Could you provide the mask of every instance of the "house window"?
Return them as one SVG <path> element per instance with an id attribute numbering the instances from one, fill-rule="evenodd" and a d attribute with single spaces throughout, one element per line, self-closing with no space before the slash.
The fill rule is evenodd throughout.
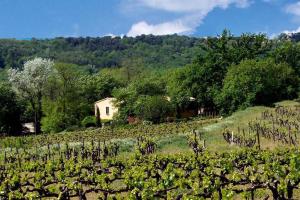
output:
<path id="1" fill-rule="evenodd" d="M 109 115 L 109 107 L 106 107 L 106 115 Z"/>

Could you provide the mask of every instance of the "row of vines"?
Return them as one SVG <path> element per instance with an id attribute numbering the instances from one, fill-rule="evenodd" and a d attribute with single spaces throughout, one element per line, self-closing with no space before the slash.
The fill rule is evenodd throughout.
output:
<path id="1" fill-rule="evenodd" d="M 156 143 L 152 138 L 140 136 L 137 140 L 134 154 L 125 157 L 119 154 L 118 145 L 113 143 L 96 142 L 88 145 L 84 143 L 76 147 L 70 147 L 66 144 L 59 148 L 49 148 L 40 152 L 28 152 L 24 150 L 12 153 L 7 152 L 1 160 L 0 169 L 0 199 L 39 199 L 43 198 L 70 199 L 75 197 L 81 200 L 90 199 L 201 199 L 209 198 L 216 199 L 294 199 L 299 195 L 300 171 L 300 151 L 294 150 L 271 151 L 250 149 L 223 153 L 213 153 L 205 151 L 205 144 L 199 132 L 193 131 L 187 137 L 192 151 L 186 154 L 168 155 L 159 155 L 153 154 L 156 149 Z"/>
<path id="2" fill-rule="evenodd" d="M 282 107 L 278 106 L 273 110 L 267 110 L 261 113 L 261 116 L 252 121 L 250 121 L 246 127 L 242 128 L 238 128 L 236 132 L 227 128 L 223 133 L 223 136 L 226 142 L 230 144 L 235 144 L 239 146 L 250 147 L 254 147 L 255 145 L 260 149 L 261 145 L 260 143 L 260 139 L 263 138 L 271 142 L 283 144 L 283 145 L 298 146 L 299 142 L 300 124 L 300 107 Z"/>
<path id="3" fill-rule="evenodd" d="M 1 138 L 0 143 L 0 149 L 5 148 L 30 148 L 57 144 L 61 143 L 65 143 L 76 142 L 85 140 L 86 141 L 105 141 L 113 139 L 135 138 L 140 135 L 149 136 L 157 136 L 177 134 L 181 133 L 183 134 L 188 132 L 192 129 L 195 129 L 205 124 L 210 123 L 217 122 L 217 119 L 204 119 L 206 120 L 194 121 L 166 123 L 149 125 L 141 125 L 113 126 L 108 126 L 101 128 L 96 129 L 92 128 L 81 131 L 67 132 L 52 134 L 43 134 L 34 136 L 12 137 L 5 137 Z"/>
<path id="4" fill-rule="evenodd" d="M 81 200 L 92 199 L 247 199 L 300 199 L 300 151 L 296 148 L 283 149 L 273 151 L 260 149 L 260 137 L 277 142 L 294 146 L 298 144 L 297 135 L 300 123 L 300 109 L 296 107 L 292 108 L 279 107 L 272 111 L 268 110 L 262 113 L 261 117 L 249 123 L 247 129 L 238 128 L 237 135 L 227 129 L 223 134 L 224 138 L 228 143 L 250 148 L 221 153 L 206 151 L 206 142 L 199 127 L 208 121 L 174 123 L 155 125 L 124 127 L 108 127 L 101 129 L 92 129 L 87 131 L 22 138 L 22 149 L 12 145 L 14 138 L 4 138 L 9 145 L 2 141 L 4 149 L 0 154 L 0 199 L 38 199 L 47 198 L 65 200 L 76 198 Z M 167 155 L 156 153 L 157 143 L 155 136 L 170 134 L 185 133 L 191 150 L 183 154 Z M 121 154 L 119 143 L 109 140 L 113 138 L 125 138 L 131 137 L 136 139 L 133 154 Z M 79 145 L 70 145 L 75 141 Z"/>

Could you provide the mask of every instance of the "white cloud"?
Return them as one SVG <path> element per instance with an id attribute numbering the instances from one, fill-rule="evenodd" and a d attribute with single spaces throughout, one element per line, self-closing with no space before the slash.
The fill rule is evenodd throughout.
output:
<path id="1" fill-rule="evenodd" d="M 106 36 L 110 36 L 108 37 L 114 38 L 118 37 L 123 38 L 124 36 L 124 34 L 117 35 L 112 33 L 110 33 L 102 35 L 105 37 Z"/>
<path id="2" fill-rule="evenodd" d="M 107 33 L 109 34 L 105 34 L 104 36 L 108 36 L 112 38 L 114 38 L 118 36 L 112 33 Z"/>
<path id="3" fill-rule="evenodd" d="M 278 37 L 279 35 L 283 33 L 289 35 L 296 33 L 299 33 L 300 31 L 300 27 L 296 28 L 298 29 L 292 30 L 285 30 L 277 33 L 273 33 L 269 35 L 269 38 L 273 39 Z"/>
<path id="4" fill-rule="evenodd" d="M 227 9 L 230 5 L 234 5 L 242 8 L 246 7 L 250 4 L 250 0 L 135 0 L 137 5 L 145 7 L 164 11 L 174 13 L 178 13 L 182 15 L 180 18 L 173 20 L 156 24 L 149 24 L 143 20 L 133 25 L 127 34 L 129 36 L 135 36 L 143 34 L 164 35 L 168 34 L 181 33 L 192 33 L 202 22 L 209 12 L 216 8 Z"/>
<path id="5" fill-rule="evenodd" d="M 286 12 L 294 15 L 295 17 L 294 21 L 297 23 L 299 23 L 300 9 L 300 1 L 298 1 L 298 2 L 290 4 L 289 3 L 286 7 L 285 5 L 285 10 Z M 300 31 L 300 27 L 299 27 L 294 30 L 285 30 L 279 33 L 272 34 L 273 39 L 274 38 L 277 37 L 281 34 L 284 33 L 288 35 L 290 35 L 294 33 L 299 33 Z"/>
<path id="6" fill-rule="evenodd" d="M 287 30 L 283 31 L 283 33 L 287 34 L 290 35 L 288 34 L 299 33 L 300 31 L 300 27 L 296 28 L 298 29 L 292 30 Z"/>
<path id="7" fill-rule="evenodd" d="M 286 10 L 286 12 L 293 14 L 297 16 L 300 16 L 300 0 L 299 2 L 292 4 L 287 5 Z"/>
<path id="8" fill-rule="evenodd" d="M 127 35 L 133 37 L 144 34 L 163 35 L 178 33 L 183 33 L 192 31 L 192 29 L 191 28 L 184 25 L 184 24 L 179 21 L 167 22 L 153 25 L 148 23 L 144 21 L 142 21 L 133 25 Z"/>

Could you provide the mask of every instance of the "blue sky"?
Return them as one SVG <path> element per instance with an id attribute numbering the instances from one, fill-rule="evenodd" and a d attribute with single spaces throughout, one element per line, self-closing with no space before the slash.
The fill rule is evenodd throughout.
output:
<path id="1" fill-rule="evenodd" d="M 134 36 L 142 34 L 149 34 L 160 35 L 177 33 L 177 34 L 197 36 L 214 36 L 221 33 L 224 28 L 230 29 L 233 34 L 238 35 L 245 32 L 258 33 L 260 32 L 265 33 L 271 37 L 282 32 L 293 32 L 300 31 L 300 0 L 0 0 L 0 38 L 50 38 L 62 36 L 88 36 L 123 35 Z"/>

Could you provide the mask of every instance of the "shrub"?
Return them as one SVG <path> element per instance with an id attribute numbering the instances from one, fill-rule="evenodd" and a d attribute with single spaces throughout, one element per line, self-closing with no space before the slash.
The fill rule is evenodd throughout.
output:
<path id="1" fill-rule="evenodd" d="M 82 126 L 87 128 L 90 127 L 95 127 L 96 125 L 96 117 L 94 116 L 88 116 L 84 118 L 81 123 Z"/>

